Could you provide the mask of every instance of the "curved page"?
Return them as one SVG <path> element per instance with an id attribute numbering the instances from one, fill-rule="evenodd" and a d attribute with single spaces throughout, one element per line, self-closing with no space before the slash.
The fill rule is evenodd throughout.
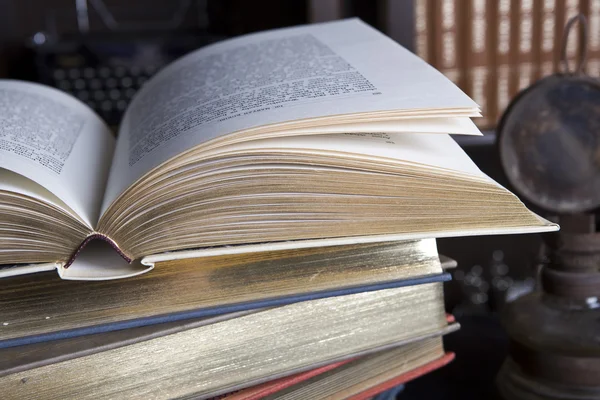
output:
<path id="1" fill-rule="evenodd" d="M 36 84 L 18 81 L 0 80 L 0 167 L 14 172 L 34 181 L 55 195 L 73 211 L 92 229 L 97 222 L 110 162 L 114 148 L 114 138 L 105 124 L 93 111 L 76 99 L 55 89 Z"/>
<path id="2" fill-rule="evenodd" d="M 423 112 L 477 112 L 477 105 L 450 81 L 422 60 L 387 37 L 359 20 L 355 19 L 278 30 L 244 36 L 205 47 L 182 58 L 159 73 L 136 95 L 123 120 L 103 207 L 104 211 L 129 186 L 150 170 L 192 147 L 229 133 L 285 122 L 358 113 L 375 113 L 382 118 L 405 112 L 417 117 Z"/>

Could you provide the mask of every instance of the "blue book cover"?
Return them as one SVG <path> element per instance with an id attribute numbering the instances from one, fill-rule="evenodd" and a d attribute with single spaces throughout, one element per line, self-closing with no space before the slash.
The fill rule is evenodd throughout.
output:
<path id="1" fill-rule="evenodd" d="M 210 317 L 236 312 L 254 310 L 264 308 L 282 306 L 294 303 L 336 296 L 340 296 L 372 291 L 430 283 L 448 281 L 452 278 L 447 272 L 435 275 L 417 278 L 393 281 L 382 283 L 345 288 L 341 289 L 314 292 L 297 295 L 264 299 L 257 301 L 247 302 L 214 307 L 199 308 L 187 311 L 101 324 L 71 329 L 48 332 L 40 334 L 0 340 L 0 348 L 4 348 L 50 341 L 71 338 L 86 335 L 120 330 L 151 325 L 197 318 Z"/>
<path id="2" fill-rule="evenodd" d="M 373 397 L 373 400 L 396 400 L 397 396 L 404 390 L 404 386 L 405 385 L 401 384 L 385 391 Z"/>

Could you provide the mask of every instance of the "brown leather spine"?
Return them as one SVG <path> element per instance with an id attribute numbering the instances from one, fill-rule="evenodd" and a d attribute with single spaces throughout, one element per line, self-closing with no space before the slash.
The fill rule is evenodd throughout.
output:
<path id="1" fill-rule="evenodd" d="M 77 248 L 73 253 L 63 268 L 66 269 L 73 263 L 79 254 L 87 245 L 87 244 L 93 240 L 102 240 L 110 244 L 120 256 L 124 259 L 129 263 L 130 263 L 134 260 L 124 253 L 114 241 L 107 236 L 99 233 L 93 233 L 86 238 Z"/>

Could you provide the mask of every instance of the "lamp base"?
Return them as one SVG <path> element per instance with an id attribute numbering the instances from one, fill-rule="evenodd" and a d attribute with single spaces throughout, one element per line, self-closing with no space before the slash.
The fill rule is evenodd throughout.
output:
<path id="1" fill-rule="evenodd" d="M 563 385 L 553 382 L 537 379 L 526 375 L 512 358 L 508 356 L 496 378 L 497 389 L 502 399 L 509 400 L 600 400 L 600 381 L 596 387 L 585 386 L 573 386 Z"/>

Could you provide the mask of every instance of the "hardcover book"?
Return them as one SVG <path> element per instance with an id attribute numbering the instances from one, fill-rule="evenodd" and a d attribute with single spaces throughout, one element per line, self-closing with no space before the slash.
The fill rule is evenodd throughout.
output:
<path id="1" fill-rule="evenodd" d="M 52 363 L 29 363 L 30 368 L 13 370 L 0 378 L 1 393 L 8 398 L 96 398 L 100 397 L 147 398 L 160 392 L 160 397 L 177 398 L 196 396 L 201 398 L 219 395 L 330 364 L 437 337 L 457 329 L 457 325 L 448 325 L 444 310 L 442 283 L 432 283 L 307 301 L 255 312 L 123 346 Z M 435 346 L 425 354 L 437 355 L 440 349 Z"/>
<path id="2" fill-rule="evenodd" d="M 0 263 L 3 276 L 56 269 L 66 278 L 72 263 L 88 242 L 99 238 L 109 243 L 126 261 L 138 260 L 149 269 L 157 261 L 214 255 L 450 236 L 550 231 L 558 228 L 532 213 L 513 195 L 481 172 L 448 134 L 481 134 L 470 119 L 479 115 L 478 105 L 435 69 L 376 30 L 355 19 L 246 35 L 202 48 L 169 65 L 144 85 L 129 105 L 115 140 L 103 121 L 82 102 L 55 89 L 18 81 L 0 81 Z M 140 273 L 135 271 L 87 269 L 87 276 L 107 279 Z"/>
<path id="3" fill-rule="evenodd" d="M 449 274 L 443 274 L 434 239 L 424 239 L 419 241 L 337 246 L 222 256 L 167 261 L 158 263 L 155 272 L 121 280 L 108 280 L 89 282 L 62 280 L 53 272 L 7 278 L 0 287 L 1 320 L 0 348 L 171 322 L 284 305 L 303 301 L 449 280 Z M 107 252 L 110 262 L 100 265 L 110 270 L 112 261 L 127 264 L 112 252 Z M 101 261 L 96 256 L 88 261 L 95 265 Z M 82 262 L 87 260 L 88 254 L 82 255 Z"/>
<path id="4" fill-rule="evenodd" d="M 264 400 L 321 399 L 339 400 L 350 399 L 365 399 L 398 384 L 405 383 L 408 379 L 400 382 L 401 377 L 412 372 L 413 377 L 429 372 L 439 366 L 447 363 L 452 359 L 452 355 L 445 356 L 441 337 L 436 337 L 361 357 L 265 397 Z"/>
<path id="5" fill-rule="evenodd" d="M 303 398 L 320 399 L 367 399 L 378 394 L 391 389 L 443 366 L 452 361 L 454 357 L 453 353 L 444 353 L 441 337 L 427 339 L 359 358 L 344 361 L 249 388 L 224 397 L 230 400 L 287 399 L 299 399 Z M 455 324 L 455 318 L 448 313 L 447 318 L 448 324 Z"/>

